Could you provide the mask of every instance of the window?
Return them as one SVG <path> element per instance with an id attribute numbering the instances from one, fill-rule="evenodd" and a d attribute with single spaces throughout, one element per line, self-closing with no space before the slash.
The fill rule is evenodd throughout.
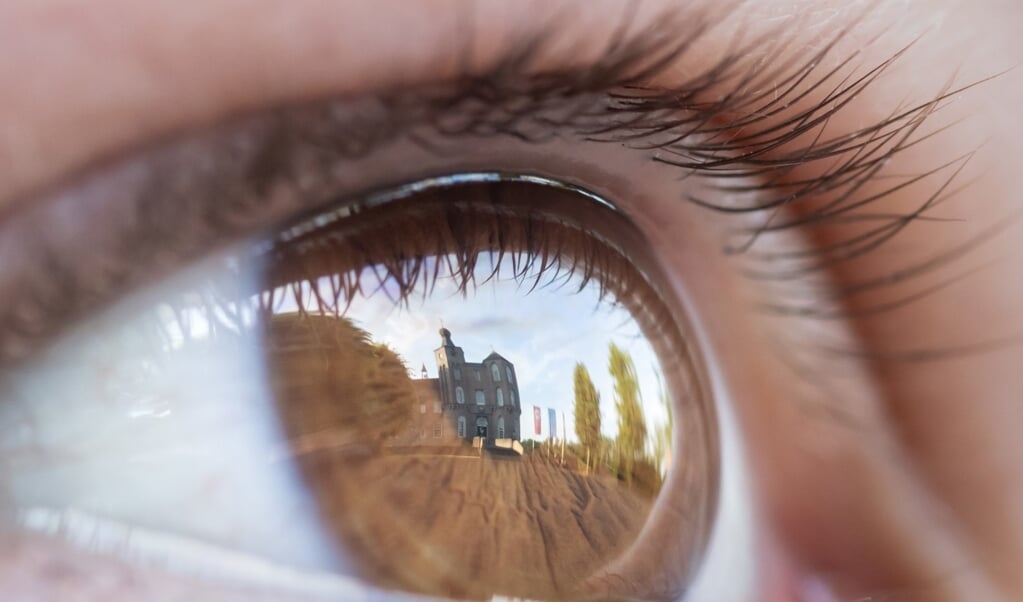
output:
<path id="1" fill-rule="evenodd" d="M 500 367 L 495 363 L 491 365 L 492 378 L 494 382 L 500 382 L 501 376 Z"/>
<path id="2" fill-rule="evenodd" d="M 459 381 L 461 380 L 461 372 L 459 368 L 454 368 L 453 371 L 453 376 L 454 380 Z"/>
<path id="3" fill-rule="evenodd" d="M 457 425 L 458 435 L 461 439 L 466 437 L 466 420 L 465 416 L 459 416 L 457 421 Z"/>
<path id="4" fill-rule="evenodd" d="M 481 374 L 479 369 L 475 369 L 474 371 L 476 383 L 481 381 Z"/>
<path id="5" fill-rule="evenodd" d="M 515 406 L 516 402 L 516 397 L 514 389 L 510 389 L 510 402 L 512 406 Z"/>
<path id="6" fill-rule="evenodd" d="M 476 404 L 480 406 L 484 405 L 486 401 L 484 391 L 477 389 L 475 392 L 475 400 Z"/>
<path id="7" fill-rule="evenodd" d="M 498 406 L 503 406 L 504 404 L 504 398 L 502 389 L 498 388 L 496 392 L 496 401 Z"/>
<path id="8" fill-rule="evenodd" d="M 421 403 L 420 406 L 420 413 L 423 414 L 426 412 L 426 405 L 425 403 Z"/>
<path id="9" fill-rule="evenodd" d="M 459 386 L 460 387 L 456 387 L 455 393 L 456 399 L 457 404 L 465 404 L 464 392 L 463 388 Z"/>
<path id="10" fill-rule="evenodd" d="M 507 379 L 509 383 L 513 383 L 514 379 L 511 367 L 506 365 L 506 369 Z"/>
<path id="11" fill-rule="evenodd" d="M 440 438 L 442 434 L 442 427 L 440 423 L 435 423 L 434 427 L 433 428 L 433 437 L 436 438 Z"/>
<path id="12" fill-rule="evenodd" d="M 498 418 L 498 438 L 505 438 L 505 421 L 503 416 Z"/>
<path id="13" fill-rule="evenodd" d="M 442 406 L 441 402 L 437 401 L 435 402 L 434 403 L 434 413 L 441 413 L 442 411 Z"/>

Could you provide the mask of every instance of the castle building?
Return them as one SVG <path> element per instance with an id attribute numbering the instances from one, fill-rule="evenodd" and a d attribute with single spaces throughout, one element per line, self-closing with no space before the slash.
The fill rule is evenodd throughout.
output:
<path id="1" fill-rule="evenodd" d="M 413 413 L 413 422 L 409 434 L 416 444 L 449 443 L 456 441 L 470 441 L 477 436 L 485 439 L 485 444 L 492 447 L 497 439 L 520 440 L 521 403 L 514 365 L 495 351 L 479 362 L 467 362 L 462 348 L 453 343 L 449 329 L 441 328 L 441 344 L 435 351 L 437 378 L 427 378 L 425 364 L 422 369 L 423 378 L 414 381 L 419 405 Z M 414 443 L 408 437 L 406 443 Z"/>

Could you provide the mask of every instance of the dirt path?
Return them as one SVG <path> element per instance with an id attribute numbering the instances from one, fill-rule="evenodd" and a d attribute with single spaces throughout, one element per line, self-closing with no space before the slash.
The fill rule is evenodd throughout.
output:
<path id="1" fill-rule="evenodd" d="M 445 596 L 484 598 L 497 594 L 545 599 L 565 598 L 580 581 L 619 555 L 636 538 L 652 504 L 612 478 L 581 475 L 555 466 L 521 459 L 414 456 L 383 456 L 366 459 L 325 462 L 309 467 L 317 476 L 312 479 L 327 517 L 354 558 L 359 560 L 368 577 L 385 586 Z"/>

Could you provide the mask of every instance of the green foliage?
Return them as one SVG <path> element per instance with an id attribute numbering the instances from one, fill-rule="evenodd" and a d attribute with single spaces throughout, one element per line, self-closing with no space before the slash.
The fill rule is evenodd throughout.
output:
<path id="1" fill-rule="evenodd" d="M 668 417 L 666 423 L 662 424 L 655 424 L 653 428 L 654 436 L 653 446 L 654 448 L 654 454 L 653 461 L 658 473 L 664 475 L 667 468 L 663 463 L 670 455 L 671 451 L 673 428 L 673 413 L 669 394 L 667 393 L 658 375 L 658 383 L 660 387 L 659 394 L 660 401 L 664 406 Z"/>
<path id="2" fill-rule="evenodd" d="M 609 348 L 609 359 L 608 368 L 614 383 L 615 406 L 618 416 L 618 434 L 616 443 L 621 457 L 621 468 L 625 475 L 627 481 L 631 483 L 636 459 L 644 459 L 647 436 L 646 423 L 641 403 L 641 395 L 635 365 L 630 355 L 612 342 Z"/>
<path id="3" fill-rule="evenodd" d="M 575 430 L 577 437 L 582 445 L 596 452 L 601 440 L 601 430 L 600 397 L 586 367 L 581 363 L 577 363 L 574 372 L 574 412 Z"/>

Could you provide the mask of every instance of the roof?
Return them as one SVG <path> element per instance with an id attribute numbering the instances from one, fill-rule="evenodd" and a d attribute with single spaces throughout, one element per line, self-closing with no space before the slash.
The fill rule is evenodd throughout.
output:
<path id="1" fill-rule="evenodd" d="M 426 379 L 410 379 L 418 394 L 423 395 L 431 395 L 435 396 L 439 399 L 441 392 L 440 382 L 438 378 L 430 378 Z"/>
<path id="2" fill-rule="evenodd" d="M 485 362 L 496 359 L 501 360 L 507 362 L 508 360 L 496 352 L 491 352 L 483 361 Z"/>

